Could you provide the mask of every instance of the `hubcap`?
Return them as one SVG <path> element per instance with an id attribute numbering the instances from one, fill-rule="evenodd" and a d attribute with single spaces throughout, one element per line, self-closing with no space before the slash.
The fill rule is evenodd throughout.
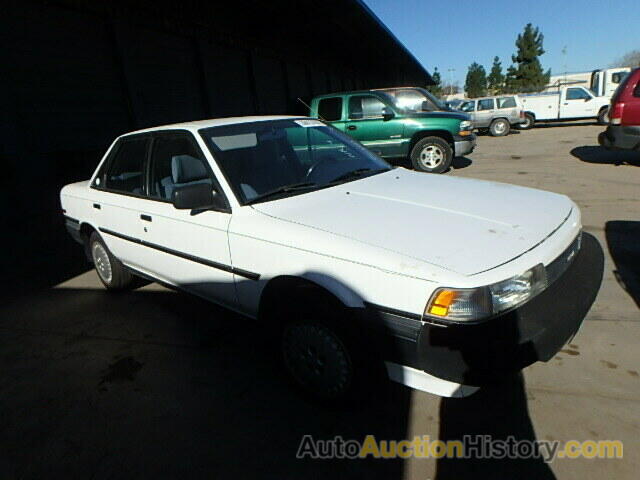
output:
<path id="1" fill-rule="evenodd" d="M 350 359 L 343 344 L 329 329 L 317 324 L 293 324 L 285 328 L 283 339 L 283 351 L 285 364 L 295 379 L 306 388 L 325 398 L 336 398 L 347 390 L 351 382 L 352 372 Z"/>
<path id="2" fill-rule="evenodd" d="M 506 130 L 506 126 L 504 122 L 497 122 L 494 126 L 494 131 L 499 134 L 504 132 Z"/>
<path id="3" fill-rule="evenodd" d="M 426 145 L 420 153 L 420 163 L 424 168 L 428 169 L 432 169 L 440 165 L 444 160 L 444 152 L 439 146 L 435 145 Z"/>
<path id="4" fill-rule="evenodd" d="M 108 255 L 104 247 L 99 243 L 95 242 L 92 247 L 92 256 L 95 267 L 98 274 L 102 280 L 106 283 L 110 283 L 112 279 L 112 270 Z"/>

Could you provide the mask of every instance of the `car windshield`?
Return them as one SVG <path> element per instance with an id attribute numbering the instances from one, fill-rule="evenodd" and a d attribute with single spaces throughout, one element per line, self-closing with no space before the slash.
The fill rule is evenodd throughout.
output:
<path id="1" fill-rule="evenodd" d="M 425 111 L 435 111 L 450 110 L 447 106 L 425 89 L 419 88 L 399 88 L 395 89 L 386 89 L 382 91 L 390 96 L 396 108 L 406 113 Z"/>
<path id="2" fill-rule="evenodd" d="M 340 131 L 315 119 L 286 119 L 235 124 L 203 129 L 200 133 L 241 204 L 252 204 L 316 190 L 389 170 L 390 165 Z"/>

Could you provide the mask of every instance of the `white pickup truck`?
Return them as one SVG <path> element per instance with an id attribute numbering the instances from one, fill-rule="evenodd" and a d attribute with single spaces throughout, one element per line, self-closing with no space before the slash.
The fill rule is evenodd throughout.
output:
<path id="1" fill-rule="evenodd" d="M 278 349 L 286 370 L 301 387 L 324 401 L 337 401 L 366 390 L 380 373 L 408 386 L 444 396 L 463 396 L 496 379 L 513 373 L 538 360 L 548 361 L 577 332 L 599 289 L 603 267 L 602 252 L 593 237 L 582 234 L 579 207 L 564 195 L 503 184 L 394 169 L 347 135 L 316 119 L 280 116 L 228 118 L 164 126 L 130 133 L 116 139 L 90 179 L 68 185 L 61 190 L 61 202 L 68 232 L 80 242 L 107 290 L 135 289 L 138 276 L 193 293 L 258 321 L 237 325 Z"/>
<path id="2" fill-rule="evenodd" d="M 548 92 L 536 94 L 520 94 L 519 96 L 524 109 L 525 121 L 518 126 L 522 129 L 528 129 L 533 127 L 536 122 L 564 121 L 590 118 L 597 119 L 599 124 L 606 124 L 608 120 L 607 114 L 610 101 L 608 97 L 597 97 L 588 89 L 579 86 L 562 87 L 556 92 Z"/>

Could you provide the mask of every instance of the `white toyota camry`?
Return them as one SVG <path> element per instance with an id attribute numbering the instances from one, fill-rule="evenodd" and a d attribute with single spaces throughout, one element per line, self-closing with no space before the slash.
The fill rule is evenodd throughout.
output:
<path id="1" fill-rule="evenodd" d="M 464 396 L 484 385 L 540 360 L 547 361 L 577 332 L 599 289 L 603 267 L 602 253 L 594 238 L 581 232 L 580 209 L 567 196 L 505 184 L 427 174 L 392 167 L 340 131 L 315 119 L 278 116 L 215 119 L 158 127 L 127 134 L 115 139 L 90 180 L 66 185 L 60 193 L 67 229 L 83 246 L 105 287 L 114 291 L 135 287 L 139 276 L 199 295 L 257 320 L 280 352 L 286 370 L 301 387 L 325 400 L 340 400 L 371 384 L 378 371 L 405 385 L 444 396 Z"/>

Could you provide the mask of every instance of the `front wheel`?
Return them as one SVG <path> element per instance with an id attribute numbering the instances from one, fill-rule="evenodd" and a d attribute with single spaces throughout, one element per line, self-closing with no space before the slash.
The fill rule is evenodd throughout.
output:
<path id="1" fill-rule="evenodd" d="M 600 125 L 605 125 L 609 123 L 609 121 L 608 108 L 603 108 L 599 113 L 597 119 L 597 123 Z"/>
<path id="2" fill-rule="evenodd" d="M 508 121 L 504 119 L 496 119 L 490 124 L 489 131 L 492 136 L 507 136 L 510 131 L 510 125 Z"/>
<path id="3" fill-rule="evenodd" d="M 92 260 L 97 273 L 100 280 L 107 289 L 116 291 L 129 289 L 138 286 L 136 282 L 136 277 L 130 273 L 122 263 L 118 259 L 113 256 L 100 236 L 94 231 L 90 237 L 89 244 Z"/>
<path id="4" fill-rule="evenodd" d="M 422 139 L 416 143 L 411 152 L 410 157 L 414 168 L 419 171 L 431 173 L 442 173 L 450 167 L 453 157 L 453 150 L 447 141 L 440 137 L 431 136 Z"/>

